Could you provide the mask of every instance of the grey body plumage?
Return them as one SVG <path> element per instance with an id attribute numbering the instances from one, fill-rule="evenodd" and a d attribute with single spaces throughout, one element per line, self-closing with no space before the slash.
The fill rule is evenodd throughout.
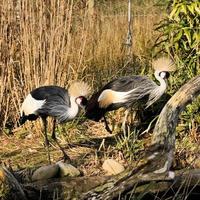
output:
<path id="1" fill-rule="evenodd" d="M 148 100 L 148 102 L 146 102 L 146 107 L 148 107 L 155 102 L 153 99 L 148 99 L 149 97 L 156 93 L 157 87 L 158 85 L 153 81 L 149 79 L 150 78 L 146 76 L 134 75 L 136 76 L 132 76 L 122 77 L 118 78 L 112 81 L 104 87 L 103 87 L 102 91 L 106 89 L 112 89 L 113 91 L 124 92 L 128 92 L 132 90 L 134 90 L 133 91 L 126 95 L 126 100 L 123 104 L 123 102 L 120 102 L 122 105 L 118 107 L 129 107 L 133 105 L 136 101 L 145 97 L 147 98 Z M 161 96 L 157 96 L 158 99 Z"/>
<path id="2" fill-rule="evenodd" d="M 61 87 L 55 86 L 45 86 L 43 87 L 37 88 L 30 93 L 34 99 L 39 100 L 45 100 L 45 102 L 43 106 L 37 110 L 38 115 L 43 116 L 49 116 L 56 117 L 59 123 L 67 122 L 69 119 L 68 111 L 71 106 L 70 97 L 68 93 L 68 91 Z"/>
<path id="3" fill-rule="evenodd" d="M 30 92 L 27 96 L 22 104 L 20 114 L 21 112 L 20 120 L 20 124 L 24 124 L 28 120 L 35 120 L 39 117 L 41 117 L 44 125 L 45 142 L 48 147 L 48 143 L 49 144 L 47 136 L 47 117 L 49 116 L 54 118 L 53 122 L 53 126 L 52 137 L 56 142 L 62 151 L 66 159 L 70 159 L 69 158 L 64 151 L 58 142 L 55 135 L 56 122 L 61 123 L 69 121 L 75 118 L 79 112 L 80 108 L 86 106 L 87 101 L 86 97 L 89 93 L 90 88 L 86 83 L 82 82 L 75 82 L 67 90 L 61 87 L 57 86 L 43 86 L 35 89 Z M 50 161 L 49 149 L 48 151 L 49 163 Z"/>
<path id="4" fill-rule="evenodd" d="M 149 77 L 136 75 L 134 76 L 121 77 L 113 80 L 107 84 L 101 89 L 97 93 L 93 94 L 91 98 L 89 99 L 88 104 L 86 108 L 86 117 L 93 120 L 98 121 L 102 118 L 107 111 L 110 111 L 118 109 L 122 107 L 128 108 L 133 106 L 139 102 L 137 101 L 143 101 L 144 104 L 146 108 L 153 104 L 157 99 L 159 99 L 163 92 L 159 93 L 158 86 L 155 82 L 147 78 Z M 117 95 L 119 96 L 119 101 L 116 101 Z M 104 95 L 105 91 L 108 91 L 107 94 Z M 103 96 L 102 98 L 102 94 L 106 97 L 104 98 Z M 155 96 L 156 92 L 158 95 Z M 121 94 L 121 99 L 120 97 Z"/>
<path id="5" fill-rule="evenodd" d="M 127 111 L 125 115 L 124 121 L 122 125 L 125 131 L 125 123 L 128 113 L 129 108 L 133 107 L 134 105 L 139 103 L 145 108 L 147 108 L 157 101 L 164 93 L 167 87 L 167 78 L 170 76 L 168 71 L 172 71 L 170 67 L 172 64 L 170 60 L 165 59 L 161 59 L 156 61 L 155 64 L 156 65 L 155 69 L 156 69 L 154 74 L 156 79 L 159 81 L 159 84 L 156 83 L 147 76 L 142 76 L 138 75 L 122 77 L 113 80 L 108 83 L 101 89 L 97 93 L 93 94 L 91 98 L 89 99 L 88 104 L 86 108 L 86 117 L 95 121 L 99 121 L 103 117 L 106 124 L 106 129 L 111 132 L 106 121 L 105 114 L 106 112 L 118 109 L 121 107 L 126 107 Z M 164 67 L 162 66 L 164 63 Z"/>

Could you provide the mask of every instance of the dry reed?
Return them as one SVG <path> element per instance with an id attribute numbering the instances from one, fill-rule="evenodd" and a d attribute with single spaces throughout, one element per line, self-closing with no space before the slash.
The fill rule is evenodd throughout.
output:
<path id="1" fill-rule="evenodd" d="M 144 69 L 138 68 L 133 62 L 126 68 L 125 63 L 127 58 L 127 54 L 123 44 L 126 38 L 127 30 L 127 13 L 125 0 L 119 4 L 123 9 L 118 9 L 116 13 L 112 4 L 108 4 L 107 7 L 97 7 L 93 16 L 89 16 L 87 8 L 84 6 L 80 7 L 82 1 L 64 0 L 46 0 L 42 1 L 38 0 L 31 1 L 21 0 L 1 0 L 0 11 L 0 74 L 1 80 L 0 91 L 0 123 L 3 131 L 4 127 L 15 126 L 19 116 L 19 109 L 24 96 L 32 89 L 39 86 L 44 85 L 54 84 L 66 87 L 72 80 L 82 79 L 97 87 L 113 77 L 123 73 L 141 73 Z M 145 57 L 150 55 L 147 50 L 154 38 L 153 25 L 160 19 L 161 15 L 157 13 L 153 4 L 147 4 L 144 9 L 140 6 L 134 5 L 133 22 L 132 20 L 133 42 L 131 56 L 135 55 L 141 60 Z"/>

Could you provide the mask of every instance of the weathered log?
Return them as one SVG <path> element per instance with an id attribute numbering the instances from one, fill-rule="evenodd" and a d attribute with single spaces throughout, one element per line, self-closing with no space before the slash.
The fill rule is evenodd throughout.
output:
<path id="1" fill-rule="evenodd" d="M 194 100 L 200 93 L 200 75 L 198 75 L 182 86 L 171 98 L 164 107 L 160 114 L 154 129 L 152 141 L 153 146 L 154 144 L 165 145 L 169 150 L 173 145 L 174 147 L 175 135 L 175 129 L 177 125 L 178 121 L 179 114 L 184 110 L 186 106 Z"/>
<path id="2" fill-rule="evenodd" d="M 32 174 L 36 169 L 36 168 L 25 170 L 18 171 L 14 172 L 9 171 L 7 168 L 3 167 L 0 170 L 0 199 L 5 200 L 36 200 L 40 199 L 44 200 L 63 199 L 79 199 L 80 194 L 88 191 L 100 184 L 102 184 L 110 178 L 108 176 L 88 177 L 80 177 L 72 178 L 68 177 L 47 179 L 38 181 L 30 182 Z"/>
<path id="3" fill-rule="evenodd" d="M 6 199 L 19 200 L 17 199 L 23 200 L 27 200 L 27 198 L 21 185 L 18 181 L 8 169 L 4 167 L 0 167 L 0 199 Z"/>
<path id="4" fill-rule="evenodd" d="M 186 189 L 191 192 L 195 188 L 200 188 L 200 169 L 190 170 L 175 171 L 175 176 L 173 179 L 165 174 L 158 175 L 154 173 L 142 174 L 138 174 L 136 169 L 132 173 L 126 172 L 112 178 L 103 176 L 93 177 L 84 177 L 70 178 L 68 177 L 60 179 L 55 179 L 43 180 L 35 182 L 21 184 L 17 183 L 24 192 L 21 194 L 17 189 L 13 190 L 5 199 L 11 200 L 12 199 L 24 199 L 35 200 L 39 198 L 44 200 L 63 199 L 100 199 L 112 199 L 124 193 L 130 193 L 133 195 L 139 195 L 140 193 L 147 194 L 155 194 L 159 195 L 159 193 L 172 191 L 174 192 Z M 22 194 L 27 194 L 25 197 Z M 13 185 L 13 182 L 10 184 Z"/>
<path id="5" fill-rule="evenodd" d="M 129 193 L 139 195 L 138 193 L 146 194 L 149 193 L 156 193 L 164 191 L 167 191 L 169 188 L 175 191 L 177 191 L 185 187 L 187 188 L 198 187 L 200 188 L 200 179 L 199 181 L 200 175 L 200 170 L 198 169 L 199 170 L 184 171 L 186 172 L 180 171 L 175 172 L 175 176 L 174 178 L 170 178 L 167 174 L 162 174 L 158 175 L 154 173 L 143 174 L 139 174 L 137 173 L 128 177 L 125 176 L 123 180 L 123 178 L 118 180 L 110 180 L 103 185 L 100 186 L 88 192 L 81 197 L 81 199 L 87 200 L 91 199 L 106 200 L 113 199 L 123 195 L 125 193 Z M 162 187 L 158 187 L 158 183 L 160 186 Z M 189 180 L 190 182 L 187 181 Z"/>
<path id="6" fill-rule="evenodd" d="M 149 157 L 152 161 L 151 163 L 155 165 L 151 167 L 154 172 L 158 173 L 162 173 L 169 170 L 172 164 L 174 158 L 175 144 L 175 130 L 178 122 L 179 114 L 184 110 L 187 105 L 193 101 L 195 97 L 197 97 L 200 93 L 200 75 L 198 75 L 182 86 L 171 98 L 164 107 L 161 112 L 158 119 L 153 132 L 152 142 L 152 146 L 149 148 L 148 153 Z"/>

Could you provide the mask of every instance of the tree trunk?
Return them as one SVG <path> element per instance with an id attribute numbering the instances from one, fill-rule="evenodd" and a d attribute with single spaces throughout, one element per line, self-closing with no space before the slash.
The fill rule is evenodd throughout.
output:
<path id="1" fill-rule="evenodd" d="M 172 164 L 173 158 L 174 160 L 175 142 L 175 130 L 178 122 L 179 114 L 184 110 L 187 105 L 193 101 L 195 97 L 197 97 L 200 93 L 200 74 L 192 79 L 180 88 L 171 98 L 164 107 L 160 114 L 157 122 L 154 129 L 153 133 L 152 142 L 152 146 L 149 148 L 149 152 L 148 152 L 150 160 L 152 159 L 152 163 L 155 163 L 154 172 L 159 173 L 161 173 L 169 170 Z"/>

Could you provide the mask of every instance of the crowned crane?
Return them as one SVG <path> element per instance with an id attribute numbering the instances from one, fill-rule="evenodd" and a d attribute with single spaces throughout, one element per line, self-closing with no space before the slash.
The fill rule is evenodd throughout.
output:
<path id="1" fill-rule="evenodd" d="M 159 82 L 159 86 L 153 81 L 146 76 L 136 75 L 117 78 L 113 80 L 108 83 L 101 89 L 96 93 L 95 92 L 88 101 L 86 108 L 86 114 L 85 112 L 86 117 L 94 121 L 98 121 L 102 118 L 104 118 L 105 126 L 106 130 L 111 133 L 111 131 L 106 120 L 105 116 L 106 112 L 119 109 L 119 108 L 124 107 L 126 108 L 124 120 L 122 124 L 122 128 L 125 133 L 125 125 L 126 121 L 130 108 L 139 104 L 143 105 L 145 110 L 155 102 L 163 95 L 166 90 L 167 86 L 167 80 L 169 76 L 169 72 L 175 70 L 173 63 L 170 59 L 164 57 L 158 59 L 153 62 L 153 67 L 155 71 L 154 76 Z"/>
<path id="2" fill-rule="evenodd" d="M 22 125 L 28 120 L 32 121 L 38 119 L 36 118 L 41 117 L 44 127 L 45 144 L 47 147 L 48 157 L 49 163 L 51 163 L 50 158 L 49 147 L 48 149 L 49 143 L 47 135 L 47 117 L 49 116 L 53 117 L 53 123 L 52 138 L 56 143 L 59 147 L 63 154 L 65 160 L 70 160 L 69 156 L 65 152 L 57 140 L 55 134 L 56 122 L 61 123 L 67 122 L 75 118 L 79 112 L 80 108 L 84 108 L 87 103 L 87 97 L 91 88 L 84 82 L 74 82 L 67 90 L 61 87 L 57 86 L 45 86 L 39 87 L 31 91 L 27 96 L 21 106 L 19 123 Z"/>

